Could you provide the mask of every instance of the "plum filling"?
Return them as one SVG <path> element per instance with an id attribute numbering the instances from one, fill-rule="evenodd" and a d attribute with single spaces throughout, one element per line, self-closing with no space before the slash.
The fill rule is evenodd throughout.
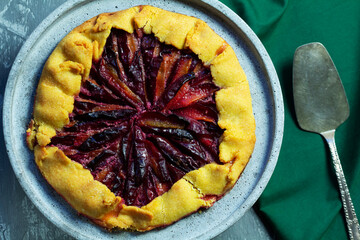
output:
<path id="1" fill-rule="evenodd" d="M 70 116 L 70 121 L 51 141 L 51 145 L 59 148 L 70 158 L 90 170 L 95 179 L 103 183 L 116 195 L 122 197 L 127 205 L 142 206 L 170 189 L 172 185 L 187 173 L 212 162 L 220 163 L 218 157 L 219 139 L 223 132 L 217 125 L 218 115 L 216 107 L 214 94 L 219 88 L 213 83 L 209 68 L 203 65 L 196 55 L 187 50 L 180 50 L 160 42 L 152 35 L 145 34 L 141 29 L 131 34 L 121 30 L 112 29 L 101 58 L 93 61 L 89 77 L 82 82 L 80 92 L 75 98 L 74 109 Z"/>

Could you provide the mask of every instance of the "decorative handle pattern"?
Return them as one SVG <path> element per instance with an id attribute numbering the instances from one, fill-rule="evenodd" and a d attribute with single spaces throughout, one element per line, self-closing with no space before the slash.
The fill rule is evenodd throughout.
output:
<path id="1" fill-rule="evenodd" d="M 335 130 L 329 130 L 331 131 L 322 132 L 321 134 L 326 140 L 330 149 L 331 154 L 339 186 L 342 201 L 346 219 L 348 230 L 349 236 L 351 240 L 360 240 L 360 229 L 359 222 L 356 216 L 355 210 L 353 205 L 347 185 L 345 177 L 340 161 L 337 151 L 335 143 Z"/>

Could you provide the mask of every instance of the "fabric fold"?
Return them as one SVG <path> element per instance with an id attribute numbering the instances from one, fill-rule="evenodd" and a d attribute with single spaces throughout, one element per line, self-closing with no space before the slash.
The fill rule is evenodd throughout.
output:
<path id="1" fill-rule="evenodd" d="M 292 62 L 295 49 L 301 45 L 311 42 L 321 42 L 328 50 L 338 70 L 346 92 L 350 106 L 350 118 L 336 130 L 336 143 L 352 198 L 358 217 L 360 216 L 360 148 L 358 120 L 360 116 L 360 72 L 359 68 L 360 60 L 360 1 L 353 0 L 347 1 L 335 0 L 331 1 L 291 0 L 221 0 L 235 12 L 255 31 L 270 55 L 278 74 L 283 93 L 285 110 L 285 121 L 283 141 L 282 147 L 276 168 L 265 190 L 255 205 L 256 210 L 271 234 L 276 239 L 348 239 L 347 230 L 336 178 L 331 161 L 331 156 L 323 139 L 317 134 L 305 132 L 299 129 L 293 107 L 292 82 Z"/>

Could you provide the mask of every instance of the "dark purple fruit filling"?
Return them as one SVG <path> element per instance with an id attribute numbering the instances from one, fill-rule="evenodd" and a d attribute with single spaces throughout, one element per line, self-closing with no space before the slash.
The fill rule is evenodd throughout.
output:
<path id="1" fill-rule="evenodd" d="M 186 50 L 180 50 L 159 42 L 153 35 L 146 35 L 140 29 L 132 34 L 113 29 L 107 41 L 101 58 L 93 62 L 89 78 L 83 81 L 79 95 L 75 97 L 74 109 L 70 116 L 70 122 L 52 138 L 51 145 L 59 148 L 70 158 L 90 170 L 95 179 L 103 183 L 116 195 L 122 197 L 127 205 L 142 206 L 170 189 L 172 185 L 188 172 L 199 168 L 211 162 L 219 162 L 218 156 L 219 138 L 223 133 L 217 124 L 218 114 L 216 108 L 214 94 L 219 88 L 213 83 L 209 68 L 203 65 L 196 55 Z"/>

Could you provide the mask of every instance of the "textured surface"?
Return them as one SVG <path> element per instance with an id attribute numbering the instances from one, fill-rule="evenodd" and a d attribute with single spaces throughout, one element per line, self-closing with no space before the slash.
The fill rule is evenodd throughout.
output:
<path id="1" fill-rule="evenodd" d="M 70 238 L 63 235 L 61 231 L 57 229 L 38 212 L 22 191 L 12 171 L 2 142 L 1 152 L 2 158 L 0 165 L 1 188 L 0 211 L 0 234 L 1 238 L 8 239 L 59 239 L 61 235 L 65 239 Z M 0 3 L 0 32 L 3 36 L 0 41 L 0 48 L 1 52 L 6 53 L 0 56 L 1 63 L 0 68 L 1 74 L 1 88 L 4 89 L 7 77 L 12 63 L 21 45 L 27 38 L 31 32 L 46 16 L 49 13 L 58 6 L 61 2 L 49 1 L 22 1 L 10 1 L 7 3 Z M 263 239 L 267 236 L 253 212 L 251 211 L 245 215 L 243 219 L 238 222 L 231 228 L 220 236 L 220 238 L 249 238 L 253 239 L 256 238 Z"/>

